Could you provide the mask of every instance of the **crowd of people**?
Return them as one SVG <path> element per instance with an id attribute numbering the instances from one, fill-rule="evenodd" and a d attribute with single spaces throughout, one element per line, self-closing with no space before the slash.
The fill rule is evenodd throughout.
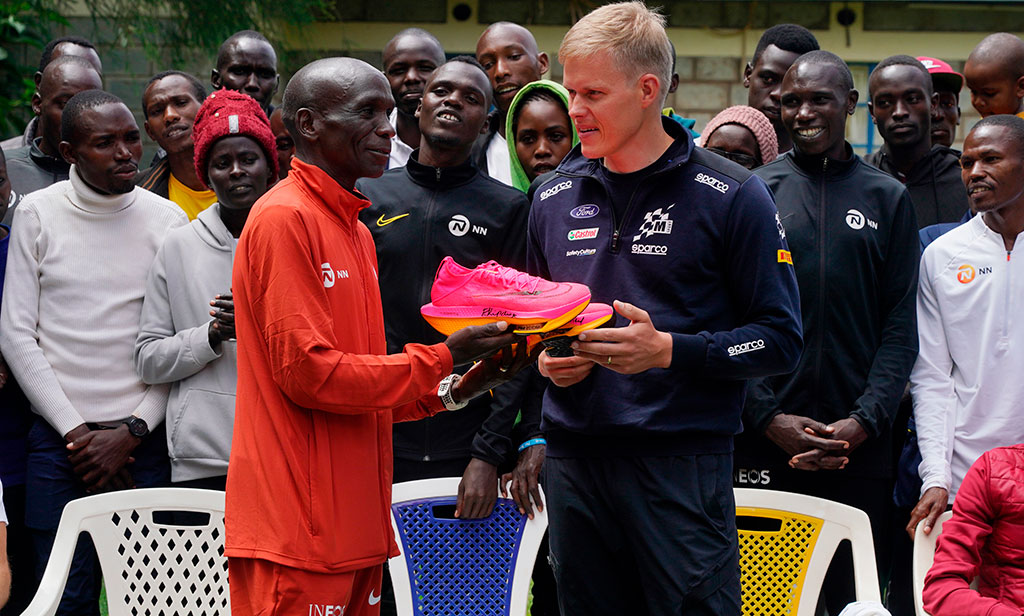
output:
<path id="1" fill-rule="evenodd" d="M 742 75 L 749 103 L 724 109 L 703 128 L 664 105 L 680 82 L 663 15 L 635 1 L 596 8 L 569 29 L 558 50 L 563 82 L 546 79 L 551 61 L 525 26 L 501 21 L 483 30 L 474 54 L 449 57 L 438 38 L 419 28 L 402 29 L 385 45 L 380 68 L 352 58 L 322 58 L 296 70 L 275 107 L 280 71 L 272 43 L 255 31 L 239 31 L 220 46 L 208 84 L 178 69 L 157 73 L 141 89 L 142 131 L 124 101 L 103 90 L 103 64 L 93 44 L 81 37 L 55 38 L 41 53 L 29 126 L 0 146 L 0 482 L 0 548 L 0 614 L 19 614 L 31 599 L 48 561 L 64 504 L 89 494 L 158 485 L 224 490 L 232 613 L 395 613 L 382 563 L 397 553 L 388 516 L 392 482 L 461 476 L 454 516 L 465 521 L 487 517 L 505 489 L 527 517 L 546 510 L 550 528 L 534 572 L 532 614 L 741 614 L 735 487 L 784 490 L 846 503 L 868 513 L 887 609 L 897 616 L 914 613 L 910 561 L 914 533 L 952 506 L 923 597 L 930 614 L 1020 614 L 1024 609 L 1021 568 L 1024 407 L 1024 324 L 1011 316 L 1024 307 L 1024 271 L 1011 254 L 1024 226 L 1024 40 L 1003 32 L 980 40 L 961 73 L 939 58 L 898 54 L 879 61 L 868 78 L 868 110 L 885 144 L 862 159 L 844 138 L 860 97 L 848 65 L 800 25 L 781 24 L 765 30 Z M 508 281 L 513 268 L 547 280 L 584 283 L 617 313 L 608 326 L 578 335 L 569 357 L 555 357 L 499 321 L 440 335 L 419 316 L 444 257 Z M 101 576 L 90 539 L 80 537 L 59 614 L 98 614 Z M 840 548 L 826 575 L 818 612 L 836 615 L 855 600 L 851 554 Z M 955 151 L 963 87 L 982 118 Z M 142 129 L 161 149 L 143 169 Z"/>

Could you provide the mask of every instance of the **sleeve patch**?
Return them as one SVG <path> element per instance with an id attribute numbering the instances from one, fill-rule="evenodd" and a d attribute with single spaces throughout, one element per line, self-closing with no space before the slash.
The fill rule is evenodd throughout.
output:
<path id="1" fill-rule="evenodd" d="M 777 251 L 777 259 L 779 263 L 787 263 L 793 265 L 792 255 L 790 251 L 781 249 Z"/>

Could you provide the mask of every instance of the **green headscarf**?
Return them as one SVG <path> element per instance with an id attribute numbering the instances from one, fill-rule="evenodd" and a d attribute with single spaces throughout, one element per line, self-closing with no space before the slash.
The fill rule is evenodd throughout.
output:
<path id="1" fill-rule="evenodd" d="M 531 182 L 520 161 L 516 150 L 515 137 L 513 130 L 513 121 L 522 101 L 530 92 L 540 89 L 547 90 L 559 97 L 567 110 L 569 106 L 569 93 L 560 83 L 548 80 L 539 80 L 530 83 L 521 88 L 511 102 L 506 118 L 506 139 L 510 157 L 513 186 L 526 193 Z M 575 146 L 579 141 L 575 127 L 570 119 L 569 125 L 572 131 L 572 145 Z"/>

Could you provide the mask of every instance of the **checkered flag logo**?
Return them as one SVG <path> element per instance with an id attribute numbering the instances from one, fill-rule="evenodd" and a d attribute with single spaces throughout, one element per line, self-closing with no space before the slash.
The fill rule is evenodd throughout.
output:
<path id="1" fill-rule="evenodd" d="M 670 234 L 672 229 L 673 221 L 669 219 L 669 211 L 674 207 L 674 203 L 663 210 L 660 207 L 645 214 L 644 221 L 640 227 L 640 233 L 633 237 L 634 242 L 655 234 Z"/>

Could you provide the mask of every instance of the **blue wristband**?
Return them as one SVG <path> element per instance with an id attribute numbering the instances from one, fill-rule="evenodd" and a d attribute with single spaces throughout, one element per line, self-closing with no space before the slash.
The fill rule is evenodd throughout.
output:
<path id="1" fill-rule="evenodd" d="M 518 452 L 522 452 L 526 449 L 535 445 L 546 445 L 546 439 L 542 438 L 535 438 L 526 441 L 519 446 Z"/>

